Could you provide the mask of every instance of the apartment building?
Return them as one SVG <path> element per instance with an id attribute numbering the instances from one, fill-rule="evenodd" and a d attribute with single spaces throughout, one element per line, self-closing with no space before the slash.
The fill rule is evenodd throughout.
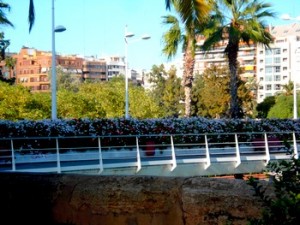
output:
<path id="1" fill-rule="evenodd" d="M 23 47 L 18 54 L 14 54 L 12 57 L 16 59 L 16 64 L 14 69 L 14 73 L 16 77 L 16 83 L 22 84 L 24 86 L 29 88 L 34 92 L 50 92 L 50 81 L 48 77 L 48 73 L 51 72 L 52 62 L 52 53 L 50 52 L 37 50 L 33 48 Z M 106 81 L 115 76 L 125 74 L 125 66 L 124 57 L 118 56 L 112 56 L 104 58 L 88 57 L 83 58 L 75 55 L 56 55 L 56 65 L 61 67 L 64 72 L 69 73 L 74 76 L 77 76 L 85 80 L 95 80 Z M 5 67 L 3 64 L 1 67 L 3 71 L 5 71 Z"/>
<path id="2" fill-rule="evenodd" d="M 107 63 L 107 73 L 108 79 L 110 79 L 115 76 L 121 75 L 125 75 L 125 57 L 121 56 L 109 56 L 104 58 Z M 131 78 L 131 72 L 129 72 L 129 78 Z"/>
<path id="3" fill-rule="evenodd" d="M 250 82 L 256 82 L 257 86 L 257 90 L 253 90 L 259 104 L 261 102 L 268 96 L 273 96 L 277 93 L 283 91 L 283 85 L 287 84 L 290 80 L 300 83 L 300 24 L 295 23 L 293 24 L 269 27 L 270 32 L 274 38 L 274 42 L 267 48 L 262 45 L 251 43 L 249 45 L 241 43 L 239 47 L 238 60 L 244 72 L 241 74 L 241 78 Z M 227 58 L 224 52 L 227 43 L 226 39 L 209 51 L 205 52 L 200 50 L 196 51 L 195 60 L 195 74 L 199 73 L 200 74 L 208 67 L 213 64 L 219 66 L 227 65 Z M 200 38 L 198 42 L 199 46 L 203 45 L 204 39 Z"/>
<path id="4" fill-rule="evenodd" d="M 49 91 L 50 87 L 50 82 L 48 78 L 48 72 L 51 67 L 51 56 L 52 56 L 50 52 L 39 51 L 31 48 L 23 47 L 18 54 L 17 54 L 12 57 L 16 59 L 15 71 L 16 77 L 16 83 L 24 86 L 29 88 L 33 91 Z"/>
<path id="5" fill-rule="evenodd" d="M 257 46 L 257 82 L 258 86 L 257 101 L 258 103 L 263 101 L 265 97 L 272 96 L 279 92 L 283 92 L 283 85 L 287 84 L 290 81 L 295 81 L 296 83 L 300 83 L 300 52 L 297 50 L 300 49 L 300 24 L 295 23 L 293 24 L 270 27 L 270 32 L 274 38 L 274 42 L 270 45 L 270 49 L 264 47 L 260 45 Z"/>
<path id="6" fill-rule="evenodd" d="M 227 56 L 225 54 L 225 49 L 228 41 L 226 40 L 219 43 L 215 47 L 208 51 L 198 50 L 195 55 L 195 61 L 194 74 L 203 74 L 204 70 L 212 65 L 221 66 L 227 66 L 228 64 Z M 241 75 L 242 79 L 248 80 L 256 76 L 256 45 L 251 42 L 249 46 L 245 43 L 241 43 L 239 47 L 238 62 L 239 60 L 240 66 L 244 71 Z M 198 41 L 197 45 L 200 47 L 203 45 L 205 39 L 201 38 Z"/>
<path id="7" fill-rule="evenodd" d="M 107 65 L 105 60 L 103 59 L 98 59 L 94 57 L 86 57 L 83 62 L 82 66 L 83 76 L 84 80 L 99 80 L 104 81 L 108 80 L 107 73 Z"/>

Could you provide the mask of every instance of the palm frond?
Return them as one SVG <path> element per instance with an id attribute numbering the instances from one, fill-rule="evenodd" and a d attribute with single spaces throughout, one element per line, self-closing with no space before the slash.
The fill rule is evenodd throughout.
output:
<path id="1" fill-rule="evenodd" d="M 179 45 L 182 41 L 182 36 L 179 22 L 177 18 L 173 16 L 169 15 L 170 16 L 164 16 L 163 19 L 163 24 L 169 25 L 171 26 L 168 31 L 163 34 L 163 41 L 165 45 L 162 51 L 168 58 L 169 59 L 170 59 L 176 55 Z"/>
<path id="2" fill-rule="evenodd" d="M 29 28 L 29 32 L 31 32 L 33 26 L 35 21 L 35 13 L 34 4 L 33 0 L 30 0 L 29 5 L 29 11 L 28 18 Z"/>
<path id="3" fill-rule="evenodd" d="M 4 11 L 5 10 L 10 11 L 11 8 L 10 7 L 7 3 L 0 2 L 0 23 L 1 25 L 5 25 L 5 26 L 7 25 L 13 27 L 15 26 L 8 20 Z"/>

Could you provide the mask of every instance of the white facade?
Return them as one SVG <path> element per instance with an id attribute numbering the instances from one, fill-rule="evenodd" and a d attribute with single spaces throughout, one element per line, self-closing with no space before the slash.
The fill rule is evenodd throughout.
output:
<path id="1" fill-rule="evenodd" d="M 110 57 L 105 57 L 105 58 L 107 65 L 107 75 L 108 79 L 110 79 L 115 76 L 121 75 L 125 75 L 125 57 L 119 56 L 108 56 Z"/>
<path id="2" fill-rule="evenodd" d="M 300 57 L 298 52 L 297 54 L 297 49 L 300 48 L 300 24 L 292 24 L 290 25 L 277 26 L 271 28 L 270 32 L 274 37 L 274 43 L 270 45 L 270 49 L 266 48 L 261 45 L 257 46 L 257 58 L 256 62 L 257 66 L 257 85 L 258 83 L 257 102 L 259 103 L 263 101 L 265 97 L 272 96 L 279 92 L 283 92 L 283 85 L 287 84 L 290 81 L 296 81 L 296 83 L 300 83 Z"/>

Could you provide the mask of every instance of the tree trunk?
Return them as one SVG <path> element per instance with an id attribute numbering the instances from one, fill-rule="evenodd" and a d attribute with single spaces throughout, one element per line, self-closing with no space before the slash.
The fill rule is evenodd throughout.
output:
<path id="1" fill-rule="evenodd" d="M 234 119 L 243 117 L 243 113 L 241 108 L 239 104 L 238 93 L 238 82 L 237 63 L 237 59 L 239 47 L 239 45 L 238 41 L 229 41 L 225 51 L 226 51 L 229 62 L 230 78 L 230 84 L 229 82 L 230 88 L 230 103 L 228 117 Z"/>
<path id="2" fill-rule="evenodd" d="M 191 97 L 193 78 L 193 74 L 195 61 L 194 57 L 193 48 L 193 40 L 191 39 L 189 40 L 188 41 L 188 46 L 187 46 L 184 58 L 184 70 L 183 74 L 182 85 L 184 89 L 185 95 L 185 117 L 190 117 L 191 115 Z"/>

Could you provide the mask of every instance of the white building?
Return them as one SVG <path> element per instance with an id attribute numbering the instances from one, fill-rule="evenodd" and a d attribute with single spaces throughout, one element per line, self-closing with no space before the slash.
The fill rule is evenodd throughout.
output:
<path id="1" fill-rule="evenodd" d="M 300 47 L 300 24 L 293 23 L 295 24 L 276 26 L 270 28 L 270 32 L 274 38 L 274 43 L 270 45 L 270 49 L 264 47 L 260 45 L 257 46 L 257 57 L 256 61 L 257 67 L 257 82 L 258 86 L 257 97 L 257 102 L 259 103 L 263 101 L 265 97 L 272 96 L 279 92 L 283 91 L 283 85 L 287 84 L 291 80 L 300 83 L 300 72 L 299 74 L 300 60 L 299 55 L 296 50 Z"/>

